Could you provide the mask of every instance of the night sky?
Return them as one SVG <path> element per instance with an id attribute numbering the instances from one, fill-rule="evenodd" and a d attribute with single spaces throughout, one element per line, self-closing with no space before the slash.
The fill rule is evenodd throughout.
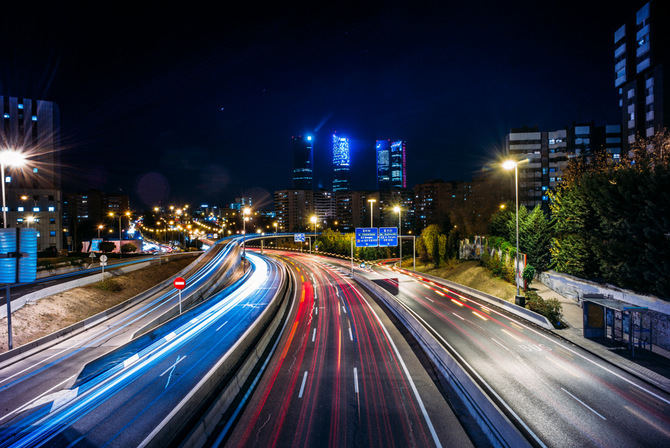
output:
<path id="1" fill-rule="evenodd" d="M 375 188 L 374 139 L 391 137 L 407 139 L 409 185 L 436 178 L 448 180 L 468 179 L 499 152 L 507 129 L 532 124 L 548 130 L 565 126 L 575 121 L 618 122 L 612 63 L 613 32 L 623 21 L 628 7 L 617 7 L 614 2 L 472 3 L 416 7 L 364 6 L 294 9 L 283 5 L 266 8 L 257 4 L 245 11 L 183 3 L 181 9 L 122 7 L 43 10 L 1 15 L 5 39 L 0 58 L 0 90 L 5 95 L 33 97 L 58 102 L 62 113 L 64 189 L 81 192 L 89 188 L 129 192 L 136 209 L 166 200 L 225 204 L 244 193 L 269 202 L 273 189 L 290 188 L 291 161 L 289 145 L 290 135 L 310 133 L 315 136 L 316 179 L 321 186 L 330 188 L 330 136 L 334 130 L 352 139 L 353 188 Z"/>

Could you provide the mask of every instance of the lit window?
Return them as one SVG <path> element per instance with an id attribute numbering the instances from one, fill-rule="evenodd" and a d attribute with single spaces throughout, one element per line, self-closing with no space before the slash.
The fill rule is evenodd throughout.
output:
<path id="1" fill-rule="evenodd" d="M 24 109 L 24 105 L 20 103 L 17 105 L 18 109 L 22 109 L 20 110 Z"/>
<path id="2" fill-rule="evenodd" d="M 3 114 L 3 118 L 7 119 L 11 117 L 10 116 L 8 113 L 4 113 L 6 114 Z"/>
<path id="3" fill-rule="evenodd" d="M 52 230 L 51 232 L 50 230 L 50 236 L 55 237 L 56 235 L 56 231 Z"/>
<path id="4" fill-rule="evenodd" d="M 11 183 L 11 176 L 6 176 L 5 179 L 5 183 Z"/>
<path id="5" fill-rule="evenodd" d="M 24 211 L 24 207 L 22 206 L 18 207 L 17 210 L 18 212 L 22 212 Z"/>
<path id="6" fill-rule="evenodd" d="M 17 218 L 17 223 L 20 223 L 24 221 L 24 219 L 22 218 Z"/>
<path id="7" fill-rule="evenodd" d="M 53 212 L 55 211 L 55 207 L 53 206 L 49 206 L 48 209 L 49 212 Z"/>
<path id="8" fill-rule="evenodd" d="M 542 186 L 542 191 L 547 191 L 548 187 L 546 186 Z"/>
<path id="9" fill-rule="evenodd" d="M 38 171 L 39 171 L 37 167 L 36 167 L 34 168 L 33 169 L 33 173 L 38 173 Z"/>
<path id="10" fill-rule="evenodd" d="M 38 207 L 33 207 L 33 212 L 39 212 L 40 210 L 40 208 Z"/>
<path id="11" fill-rule="evenodd" d="M 37 121 L 37 117 L 36 115 L 32 115 L 31 120 L 33 121 Z"/>
<path id="12" fill-rule="evenodd" d="M 40 235 L 40 232 L 37 232 L 37 236 L 39 239 Z"/>
<path id="13" fill-rule="evenodd" d="M 547 195 L 543 195 L 542 198 L 543 201 L 548 201 L 548 197 Z"/>

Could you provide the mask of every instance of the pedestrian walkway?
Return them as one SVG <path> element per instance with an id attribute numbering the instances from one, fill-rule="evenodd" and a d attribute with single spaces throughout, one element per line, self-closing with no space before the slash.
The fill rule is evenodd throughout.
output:
<path id="1" fill-rule="evenodd" d="M 563 323 L 568 326 L 562 329 L 552 330 L 558 335 L 603 359 L 656 386 L 670 394 L 670 352 L 658 347 L 653 347 L 653 353 L 638 351 L 635 358 L 631 359 L 629 351 L 620 347 L 606 345 L 583 337 L 583 316 L 582 309 L 578 303 L 555 292 L 539 281 L 535 281 L 529 286 L 545 299 L 555 298 L 561 302 L 563 311 Z"/>

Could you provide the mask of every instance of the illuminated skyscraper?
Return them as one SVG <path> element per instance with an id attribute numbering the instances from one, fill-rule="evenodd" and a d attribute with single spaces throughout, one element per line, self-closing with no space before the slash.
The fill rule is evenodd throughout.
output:
<path id="1" fill-rule="evenodd" d="M 378 188 L 382 190 L 406 188 L 407 183 L 406 176 L 406 142 L 403 140 L 392 141 L 389 139 L 385 140 L 376 140 L 377 177 Z"/>
<path id="2" fill-rule="evenodd" d="M 350 143 L 348 138 L 344 137 L 340 137 L 333 133 L 332 139 L 333 145 L 333 192 L 344 191 L 350 191 Z"/>
<path id="3" fill-rule="evenodd" d="M 294 189 L 300 189 L 313 190 L 313 151 L 312 136 L 307 136 L 293 136 L 291 139 L 291 144 L 293 155 L 293 167 L 292 180 Z"/>

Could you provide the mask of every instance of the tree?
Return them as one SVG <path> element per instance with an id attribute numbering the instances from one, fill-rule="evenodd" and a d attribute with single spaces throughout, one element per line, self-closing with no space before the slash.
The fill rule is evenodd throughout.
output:
<path id="1" fill-rule="evenodd" d="M 131 243 L 126 243 L 121 246 L 121 252 L 124 253 L 131 253 L 136 251 L 138 247 Z"/>
<path id="2" fill-rule="evenodd" d="M 431 224 L 424 229 L 421 234 L 421 240 L 422 240 L 427 252 L 428 258 L 432 260 L 435 266 L 438 267 L 440 260 L 438 244 L 439 230 L 439 226 L 435 224 Z"/>
<path id="3" fill-rule="evenodd" d="M 443 234 L 439 234 L 438 239 L 438 245 L 439 259 L 444 260 L 446 263 L 447 259 L 447 236 Z"/>
<path id="4" fill-rule="evenodd" d="M 520 240 L 519 247 L 521 252 L 527 255 L 529 263 L 535 266 L 538 270 L 543 271 L 549 267 L 550 259 L 550 248 L 552 233 L 551 225 L 541 207 L 538 204 L 520 223 Z"/>
<path id="5" fill-rule="evenodd" d="M 109 253 L 114 251 L 116 247 L 115 243 L 114 242 L 106 241 L 102 241 L 99 246 L 101 251 L 105 253 Z"/>

